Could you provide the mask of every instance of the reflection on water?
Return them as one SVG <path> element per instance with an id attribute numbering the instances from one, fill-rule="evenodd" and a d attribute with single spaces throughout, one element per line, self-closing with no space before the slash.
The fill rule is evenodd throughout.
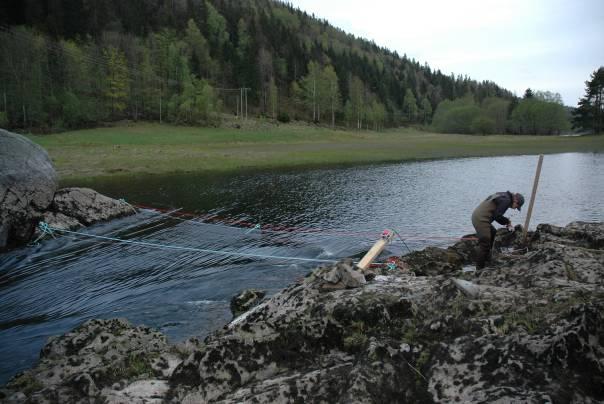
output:
<path id="1" fill-rule="evenodd" d="M 139 215 L 91 228 L 93 233 L 167 246 L 190 247 L 188 251 L 88 239 L 72 235 L 0 256 L 0 384 L 4 382 L 18 370 L 32 366 L 48 336 L 64 333 L 88 318 L 126 317 L 135 324 L 141 323 L 158 328 L 174 341 L 191 336 L 203 336 L 230 320 L 229 299 L 241 289 L 255 287 L 274 293 L 319 264 L 305 261 L 217 255 L 198 250 L 221 250 L 263 256 L 293 257 L 324 260 L 361 256 L 385 228 L 397 229 L 411 249 L 452 243 L 454 238 L 473 232 L 469 217 L 474 207 L 490 193 L 507 190 L 524 192 L 528 203 L 537 163 L 537 156 L 475 158 L 348 168 L 256 173 L 247 175 L 219 176 L 181 175 L 140 177 L 88 184 L 99 191 L 130 202 L 165 208 L 183 208 L 170 216 L 143 210 Z M 564 225 L 574 220 L 604 221 L 604 213 L 600 201 L 604 199 L 604 154 L 561 154 L 545 156 L 531 227 L 543 222 Z M 401 243 L 393 243 L 385 254 L 399 255 L 407 251 Z M 526 209 L 521 213 L 508 211 L 513 223 L 524 223 Z M 182 212 L 194 212 L 196 216 L 183 216 Z"/>

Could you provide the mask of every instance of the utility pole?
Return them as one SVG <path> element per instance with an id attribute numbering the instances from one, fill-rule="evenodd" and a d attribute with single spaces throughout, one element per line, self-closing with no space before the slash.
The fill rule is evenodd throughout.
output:
<path id="1" fill-rule="evenodd" d="M 314 73 L 313 76 L 313 122 L 314 124 L 317 120 L 316 113 L 316 78 Z"/>
<path id="2" fill-rule="evenodd" d="M 248 108 L 247 95 L 247 91 L 251 89 L 249 88 L 244 88 L 245 98 L 245 117 L 246 121 L 248 118 Z"/>
<path id="3" fill-rule="evenodd" d="M 242 120 L 243 118 L 243 88 L 240 88 L 239 90 L 240 94 L 239 97 L 240 113 L 241 111 L 240 116 Z"/>
<path id="4" fill-rule="evenodd" d="M 236 97 L 236 116 L 239 120 L 240 116 L 240 97 Z"/>
<path id="5" fill-rule="evenodd" d="M 214 90 L 227 92 L 227 94 L 231 94 L 235 93 L 236 107 L 236 115 L 238 119 L 247 119 L 247 90 L 250 90 L 250 88 L 243 87 L 235 88 L 218 88 L 218 87 Z M 237 90 L 239 93 L 239 95 L 236 94 Z M 244 103 L 245 105 L 245 114 L 244 111 Z"/>

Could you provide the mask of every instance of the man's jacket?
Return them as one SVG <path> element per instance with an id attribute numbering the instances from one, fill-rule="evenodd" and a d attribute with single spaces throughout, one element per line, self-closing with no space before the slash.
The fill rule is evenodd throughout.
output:
<path id="1" fill-rule="evenodd" d="M 507 209 L 511 207 L 513 200 L 513 194 L 508 191 L 506 192 L 499 192 L 489 196 L 474 210 L 473 216 L 480 221 L 490 223 L 496 221 L 502 225 L 506 225 L 510 223 L 510 221 L 507 217 L 503 216 Z"/>

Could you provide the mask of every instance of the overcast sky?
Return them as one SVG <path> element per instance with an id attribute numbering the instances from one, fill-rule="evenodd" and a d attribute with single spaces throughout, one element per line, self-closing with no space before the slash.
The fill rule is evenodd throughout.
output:
<path id="1" fill-rule="evenodd" d="M 422 63 L 427 62 L 432 69 L 439 69 L 444 73 L 466 74 L 474 80 L 490 80 L 522 97 L 526 88 L 560 93 L 566 105 L 576 106 L 578 99 L 584 95 L 585 82 L 593 71 L 604 64 L 604 0 L 398 0 L 288 0 L 291 4 L 320 18 L 328 20 L 331 24 L 357 36 L 372 40 L 378 45 L 408 56 Z"/>

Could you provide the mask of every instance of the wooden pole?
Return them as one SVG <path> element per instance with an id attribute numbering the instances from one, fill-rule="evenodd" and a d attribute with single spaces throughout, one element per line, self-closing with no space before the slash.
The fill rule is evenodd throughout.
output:
<path id="1" fill-rule="evenodd" d="M 532 212 L 537 190 L 542 166 L 543 159 L 544 155 L 540 155 L 539 158 L 531 196 L 526 219 L 523 232 L 523 241 L 526 242 L 527 234 Z"/>
<path id="2" fill-rule="evenodd" d="M 362 271 L 366 270 L 374 259 L 382 252 L 385 247 L 392 239 L 394 235 L 392 231 L 385 230 L 382 236 L 372 247 L 362 259 L 359 263 L 358 266 Z"/>

